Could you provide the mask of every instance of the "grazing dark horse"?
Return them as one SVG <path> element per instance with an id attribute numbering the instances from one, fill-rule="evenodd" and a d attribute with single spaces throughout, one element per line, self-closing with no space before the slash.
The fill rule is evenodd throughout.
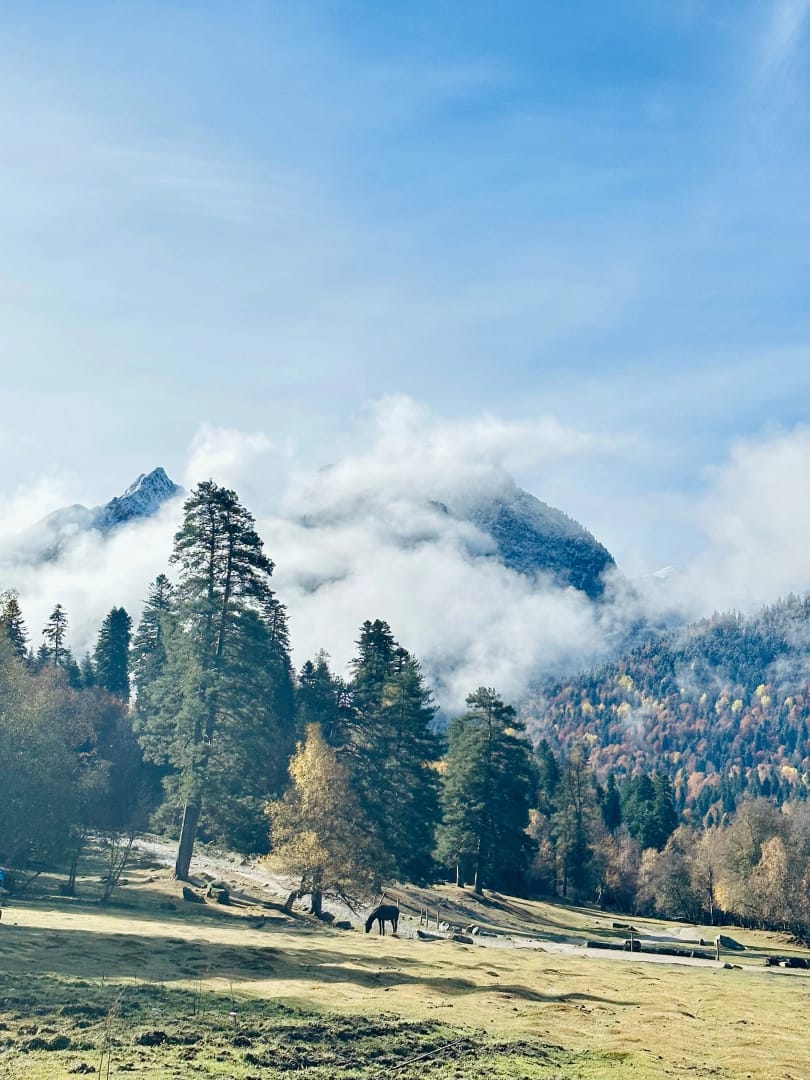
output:
<path id="1" fill-rule="evenodd" d="M 385 933 L 384 926 L 385 921 L 392 923 L 392 932 L 396 935 L 399 916 L 400 912 L 397 906 L 390 904 L 381 904 L 372 910 L 365 923 L 365 932 L 369 933 L 375 920 L 378 922 L 379 932 L 383 937 Z"/>

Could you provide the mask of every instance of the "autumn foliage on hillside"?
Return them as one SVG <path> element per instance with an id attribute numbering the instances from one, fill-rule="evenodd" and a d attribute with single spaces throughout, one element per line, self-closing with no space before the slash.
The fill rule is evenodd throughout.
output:
<path id="1" fill-rule="evenodd" d="M 535 739 L 545 738 L 559 752 L 581 743 L 590 749 L 590 762 L 599 777 L 613 770 L 618 776 L 663 770 L 671 777 L 677 805 L 691 817 L 718 821 L 734 809 L 742 795 L 773 797 L 778 804 L 789 798 L 804 798 L 810 786 L 810 597 L 791 596 L 753 617 L 720 615 L 646 643 L 619 661 L 552 686 L 529 702 L 525 710 L 527 725 Z"/>

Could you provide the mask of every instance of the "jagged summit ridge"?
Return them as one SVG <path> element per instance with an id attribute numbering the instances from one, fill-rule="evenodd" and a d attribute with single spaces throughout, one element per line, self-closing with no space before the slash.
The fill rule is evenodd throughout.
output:
<path id="1" fill-rule="evenodd" d="M 92 527 L 104 532 L 134 518 L 151 516 L 168 500 L 182 493 L 183 489 L 172 481 L 162 467 L 158 467 L 148 474 L 142 474 L 126 489 L 122 495 L 114 498 L 107 503 L 92 510 L 94 521 Z"/>
<path id="2" fill-rule="evenodd" d="M 19 543 L 19 557 L 25 561 L 34 563 L 56 559 L 72 541 L 84 533 L 92 531 L 105 535 L 132 520 L 151 517 L 169 500 L 183 494 L 183 488 L 173 482 L 161 466 L 146 474 L 142 474 L 119 496 L 102 505 L 90 508 L 77 503 L 52 512 L 29 529 Z"/>

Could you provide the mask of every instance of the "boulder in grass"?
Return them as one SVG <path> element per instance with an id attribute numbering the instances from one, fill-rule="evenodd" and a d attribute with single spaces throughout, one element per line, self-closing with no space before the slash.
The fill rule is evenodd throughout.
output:
<path id="1" fill-rule="evenodd" d="M 205 899 L 192 889 L 189 887 L 184 885 L 182 888 L 182 892 L 183 900 L 190 903 L 203 904 L 205 903 Z"/>
<path id="2" fill-rule="evenodd" d="M 739 951 L 744 951 L 745 947 L 743 944 L 732 938 L 726 935 L 720 934 L 715 940 L 721 948 Z"/>

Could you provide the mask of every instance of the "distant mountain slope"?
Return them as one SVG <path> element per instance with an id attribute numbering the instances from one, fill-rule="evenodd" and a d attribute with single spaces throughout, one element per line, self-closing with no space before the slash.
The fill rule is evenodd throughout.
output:
<path id="1" fill-rule="evenodd" d="M 350 527 L 361 521 L 370 521 L 388 542 L 407 549 L 425 544 L 449 542 L 462 547 L 473 561 L 493 560 L 525 576 L 548 575 L 558 586 L 575 588 L 595 600 L 605 592 L 604 574 L 617 566 L 611 554 L 583 525 L 516 486 L 511 478 L 503 474 L 494 483 L 490 476 L 480 485 L 443 483 L 441 477 L 425 486 L 435 488 L 432 496 L 408 485 L 402 492 L 370 485 L 366 490 L 344 489 L 339 477 L 334 489 L 322 482 L 318 495 L 295 519 L 298 525 L 319 530 Z M 321 481 L 333 474 L 331 465 L 319 471 Z M 313 577 L 313 588 L 319 587 L 323 580 Z"/>
<path id="2" fill-rule="evenodd" d="M 553 685 L 527 707 L 529 725 L 535 739 L 546 738 L 557 749 L 583 742 L 590 747 L 592 762 L 602 776 L 611 769 L 623 774 L 660 769 L 671 775 L 680 803 L 701 815 L 730 811 L 742 794 L 784 797 L 791 793 L 810 794 L 810 598 L 790 597 L 750 618 L 733 614 L 716 617 L 642 645 L 620 661 Z"/>
<path id="3" fill-rule="evenodd" d="M 528 576 L 538 572 L 550 573 L 558 584 L 571 586 L 584 592 L 592 599 L 599 597 L 604 589 L 603 573 L 610 568 L 616 568 L 613 556 L 583 526 L 559 510 L 549 506 L 522 489 L 516 486 L 510 496 L 499 497 L 478 505 L 466 515 L 469 520 L 493 539 L 500 559 L 505 565 Z"/>
<path id="4" fill-rule="evenodd" d="M 93 530 L 104 535 L 132 520 L 148 517 L 158 512 L 165 502 L 181 494 L 183 489 L 172 481 L 161 466 L 146 474 L 142 474 L 119 496 L 102 505 L 90 508 L 77 504 L 54 511 L 27 530 L 19 544 L 19 556 L 32 563 L 55 559 L 70 541 L 82 533 Z"/>

